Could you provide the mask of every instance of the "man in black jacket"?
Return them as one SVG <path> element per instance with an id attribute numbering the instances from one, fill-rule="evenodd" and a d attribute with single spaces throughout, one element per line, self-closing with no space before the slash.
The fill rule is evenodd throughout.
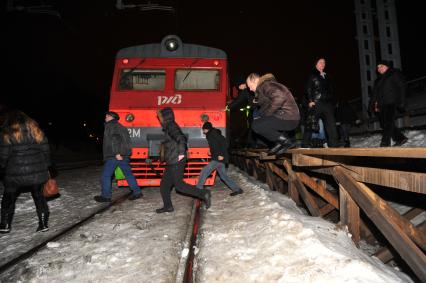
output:
<path id="1" fill-rule="evenodd" d="M 197 186 L 200 189 L 202 189 L 207 178 L 214 170 L 217 170 L 218 175 L 227 186 L 233 191 L 230 195 L 233 196 L 243 193 L 243 190 L 228 176 L 226 172 L 225 165 L 229 159 L 227 149 L 227 145 L 225 137 L 221 133 L 219 129 L 214 128 L 210 122 L 205 122 L 202 127 L 203 132 L 206 136 L 210 149 L 211 156 L 211 160 L 201 171 Z"/>
<path id="2" fill-rule="evenodd" d="M 156 210 L 157 213 L 171 212 L 174 211 L 171 199 L 171 192 L 173 185 L 178 192 L 198 198 L 204 201 L 207 210 L 210 206 L 211 198 L 210 191 L 204 189 L 200 190 L 193 186 L 183 181 L 183 176 L 187 158 L 187 140 L 180 127 L 175 121 L 173 110 L 169 106 L 157 112 L 157 114 L 165 134 L 165 141 L 163 142 L 164 150 L 164 155 L 166 163 L 166 167 L 160 183 L 160 191 L 163 201 L 164 206 Z"/>
<path id="3" fill-rule="evenodd" d="M 407 142 L 408 140 L 395 125 L 395 121 L 398 109 L 403 111 L 404 108 L 406 91 L 404 78 L 401 72 L 397 69 L 392 68 L 390 62 L 383 60 L 378 62 L 377 66 L 377 70 L 380 76 L 375 82 L 373 89 L 373 95 L 370 104 L 371 110 L 377 114 L 383 131 L 380 147 L 387 147 L 391 146 L 391 137 L 395 142 L 394 146 L 400 146 Z"/>
<path id="4" fill-rule="evenodd" d="M 118 121 L 120 117 L 116 112 L 108 111 L 105 116 L 105 127 L 103 143 L 103 154 L 104 164 L 101 181 L 102 191 L 101 195 L 94 197 L 95 201 L 100 202 L 110 202 L 112 194 L 111 189 L 111 178 L 116 168 L 120 167 L 124 174 L 131 190 L 133 195 L 128 198 L 131 200 L 139 199 L 142 195 L 141 190 L 132 172 L 129 164 L 131 152 L 130 142 L 130 136 L 128 130 L 122 125 Z"/>
<path id="5" fill-rule="evenodd" d="M 327 143 L 329 147 L 337 147 L 338 145 L 337 141 L 338 137 L 337 130 L 335 123 L 333 101 L 333 88 L 328 75 L 325 71 L 326 62 L 324 58 L 320 57 L 315 60 L 315 66 L 306 86 L 306 99 L 308 106 L 308 110 L 313 112 L 317 119 L 322 118 L 327 135 Z M 310 143 L 312 132 L 309 127 L 305 127 L 303 142 L 302 147 L 310 147 Z"/>

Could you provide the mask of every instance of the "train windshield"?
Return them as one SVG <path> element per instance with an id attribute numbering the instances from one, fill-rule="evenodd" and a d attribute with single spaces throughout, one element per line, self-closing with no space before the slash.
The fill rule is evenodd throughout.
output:
<path id="1" fill-rule="evenodd" d="M 119 90 L 164 90 L 165 86 L 166 73 L 165 70 L 159 70 L 137 69 L 123 69 L 121 72 L 119 82 Z"/>
<path id="2" fill-rule="evenodd" d="M 200 90 L 219 90 L 220 81 L 220 77 L 219 70 L 205 70 L 185 69 L 176 70 L 175 77 L 175 89 L 178 90 L 199 91 Z"/>

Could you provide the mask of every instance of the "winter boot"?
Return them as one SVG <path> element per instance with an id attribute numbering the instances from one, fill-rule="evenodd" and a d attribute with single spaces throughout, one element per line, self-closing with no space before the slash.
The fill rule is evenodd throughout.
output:
<path id="1" fill-rule="evenodd" d="M 204 190 L 206 191 L 204 195 L 203 200 L 205 204 L 205 208 L 208 209 L 211 205 L 211 192 L 208 190 Z"/>
<path id="2" fill-rule="evenodd" d="M 39 225 L 36 231 L 39 232 L 39 231 L 44 232 L 48 231 L 49 230 L 48 226 L 49 212 L 45 212 L 43 213 L 37 213 L 38 215 L 39 221 Z"/>
<path id="3" fill-rule="evenodd" d="M 11 230 L 11 219 L 9 222 L 8 215 L 9 214 L 2 213 L 1 218 L 0 229 L 0 233 L 9 233 Z"/>
<path id="4" fill-rule="evenodd" d="M 172 212 L 174 211 L 174 208 L 172 207 L 161 207 L 163 208 L 156 209 L 156 213 L 161 214 L 159 213 Z"/>
<path id="5" fill-rule="evenodd" d="M 277 140 L 275 145 L 268 151 L 268 155 L 273 155 L 284 148 L 286 148 L 286 151 L 292 144 L 292 143 L 289 138 L 284 135 L 280 135 Z"/>

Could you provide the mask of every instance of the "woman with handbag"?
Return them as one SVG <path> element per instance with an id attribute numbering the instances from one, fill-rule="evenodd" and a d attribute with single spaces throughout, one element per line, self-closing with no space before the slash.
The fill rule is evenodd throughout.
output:
<path id="1" fill-rule="evenodd" d="M 36 208 L 39 223 L 37 231 L 47 231 L 48 227 L 49 209 L 45 198 L 42 191 L 44 183 L 48 180 L 48 168 L 50 165 L 50 154 L 48 141 L 36 122 L 21 111 L 11 111 L 6 113 L 0 134 L 0 167 L 4 168 L 4 187 L 5 187 L 1 204 L 1 214 L 0 233 L 10 233 L 15 207 L 16 199 L 21 190 L 26 189 L 30 189 Z"/>

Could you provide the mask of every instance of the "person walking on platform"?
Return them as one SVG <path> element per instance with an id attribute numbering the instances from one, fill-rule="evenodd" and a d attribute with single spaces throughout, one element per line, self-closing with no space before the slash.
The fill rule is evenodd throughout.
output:
<path id="1" fill-rule="evenodd" d="M 231 197 L 243 193 L 243 190 L 228 176 L 226 172 L 225 165 L 229 160 L 226 139 L 221 133 L 219 129 L 213 127 L 210 122 L 205 122 L 202 127 L 203 132 L 206 136 L 209 145 L 211 156 L 211 160 L 202 170 L 198 181 L 197 188 L 202 189 L 207 178 L 215 169 L 222 181 L 232 190 Z"/>
<path id="2" fill-rule="evenodd" d="M 379 74 L 379 78 L 375 82 L 373 89 L 373 95 L 370 104 L 371 111 L 378 115 L 381 126 L 383 130 L 380 146 L 383 147 L 387 147 L 391 146 L 391 139 L 395 140 L 394 146 L 400 146 L 404 144 L 408 141 L 407 137 L 402 134 L 400 129 L 396 127 L 395 122 L 397 111 L 403 112 L 405 107 L 405 97 L 406 93 L 405 80 L 400 70 L 391 67 L 391 63 L 387 61 L 383 60 L 378 62 L 377 66 L 377 70 Z"/>
<path id="3" fill-rule="evenodd" d="M 131 143 L 129 132 L 125 127 L 118 122 L 120 118 L 116 112 L 109 111 L 105 115 L 105 128 L 103 142 L 103 153 L 104 165 L 101 178 L 101 186 L 102 188 L 101 195 L 93 197 L 96 202 L 110 202 L 112 194 L 111 185 L 111 179 L 117 166 L 122 170 L 132 192 L 132 194 L 129 198 L 129 200 L 135 200 L 142 197 L 142 193 L 133 174 L 129 163 L 131 152 L 130 142 Z"/>
<path id="4" fill-rule="evenodd" d="M 162 126 L 165 136 L 165 141 L 163 142 L 164 150 L 164 158 L 166 163 L 166 167 L 160 183 L 160 191 L 163 202 L 163 207 L 156 210 L 157 213 L 171 212 L 174 211 L 171 199 L 171 192 L 173 185 L 177 192 L 203 200 L 205 204 L 205 208 L 208 209 L 211 204 L 211 195 L 209 190 L 203 189 L 199 189 L 183 181 L 183 176 L 187 158 L 187 139 L 178 124 L 176 123 L 173 110 L 169 107 L 157 111 L 158 118 Z"/>
<path id="5" fill-rule="evenodd" d="M 335 122 L 333 102 L 332 104 L 333 96 L 333 90 L 331 82 L 328 75 L 324 72 L 326 64 L 325 58 L 320 57 L 315 62 L 315 67 L 309 78 L 306 88 L 306 101 L 308 105 L 308 111 L 313 111 L 313 113 L 317 119 L 322 118 L 325 128 L 327 136 L 327 143 L 329 147 L 338 147 L 338 141 L 337 143 L 338 136 Z M 312 131 L 309 127 L 306 127 L 302 144 L 302 147 L 310 147 L 310 143 Z"/>
<path id="6" fill-rule="evenodd" d="M 49 145 L 46 137 L 36 122 L 21 111 L 9 111 L 5 116 L 0 136 L 0 165 L 4 170 L 4 191 L 1 206 L 1 212 L 0 233 L 10 233 L 12 222 L 15 210 L 15 203 L 20 192 L 26 190 L 30 190 L 34 201 L 39 222 L 37 230 L 44 232 L 48 230 L 49 209 L 47 202 L 42 193 L 43 185 L 49 178 L 48 172 L 48 168 L 51 164 Z"/>
<path id="7" fill-rule="evenodd" d="M 248 76 L 246 81 L 247 85 L 251 91 L 255 92 L 255 96 L 259 107 L 259 118 L 254 119 L 252 125 L 253 130 L 257 133 L 275 144 L 268 152 L 268 154 L 281 154 L 296 144 L 292 141 L 287 132 L 294 130 L 298 126 L 300 119 L 300 115 L 298 107 L 292 94 L 283 84 L 278 83 L 272 74 L 267 74 L 261 77 L 257 73 L 253 73 Z"/>

